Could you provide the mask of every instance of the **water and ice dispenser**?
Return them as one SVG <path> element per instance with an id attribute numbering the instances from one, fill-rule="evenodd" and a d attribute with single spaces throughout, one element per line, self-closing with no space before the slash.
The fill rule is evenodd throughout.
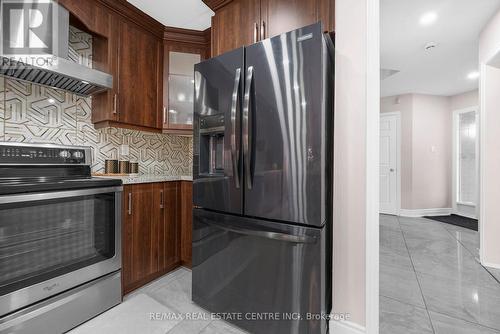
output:
<path id="1" fill-rule="evenodd" d="M 225 123 L 224 114 L 215 114 L 217 115 L 201 116 L 200 121 L 200 174 L 209 175 L 224 175 L 224 143 Z"/>

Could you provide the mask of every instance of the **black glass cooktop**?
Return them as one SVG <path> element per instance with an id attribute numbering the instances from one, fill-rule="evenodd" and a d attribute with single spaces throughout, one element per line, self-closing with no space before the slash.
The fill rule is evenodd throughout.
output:
<path id="1" fill-rule="evenodd" d="M 90 166 L 0 166 L 0 195 L 39 192 L 44 192 L 102 187 L 122 186 L 122 180 L 91 177 Z"/>
<path id="2" fill-rule="evenodd" d="M 4 179 L 0 178 L 0 195 L 41 192 L 64 191 L 90 188 L 107 187 L 122 186 L 122 180 L 89 177 L 89 178 L 68 179 L 54 178 L 30 178 L 8 179 Z"/>

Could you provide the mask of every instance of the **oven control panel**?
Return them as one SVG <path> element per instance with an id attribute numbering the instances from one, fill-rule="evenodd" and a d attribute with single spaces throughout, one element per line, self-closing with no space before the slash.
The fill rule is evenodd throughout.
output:
<path id="1" fill-rule="evenodd" d="M 53 165 L 68 164 L 81 165 L 90 164 L 91 150 L 87 147 L 76 147 L 38 144 L 0 143 L 0 164 L 18 164 L 22 165 L 27 164 L 55 164 Z"/>

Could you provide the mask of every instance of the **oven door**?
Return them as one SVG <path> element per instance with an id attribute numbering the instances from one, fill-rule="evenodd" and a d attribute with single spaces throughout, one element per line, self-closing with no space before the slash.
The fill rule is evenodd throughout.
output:
<path id="1" fill-rule="evenodd" d="M 95 188 L 61 192 L 35 193 L 0 197 L 0 317 L 29 305 L 120 269 L 121 265 L 121 199 L 122 187 L 110 187 L 108 188 Z"/>

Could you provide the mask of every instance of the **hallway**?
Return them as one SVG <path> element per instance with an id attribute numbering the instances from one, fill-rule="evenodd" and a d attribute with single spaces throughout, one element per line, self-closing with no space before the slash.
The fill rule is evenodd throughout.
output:
<path id="1" fill-rule="evenodd" d="M 414 333 L 459 334 L 479 334 L 500 333 L 500 271 L 488 271 L 478 263 L 479 253 L 479 233 L 474 231 L 422 218 L 410 218 L 380 215 L 380 334 Z"/>

